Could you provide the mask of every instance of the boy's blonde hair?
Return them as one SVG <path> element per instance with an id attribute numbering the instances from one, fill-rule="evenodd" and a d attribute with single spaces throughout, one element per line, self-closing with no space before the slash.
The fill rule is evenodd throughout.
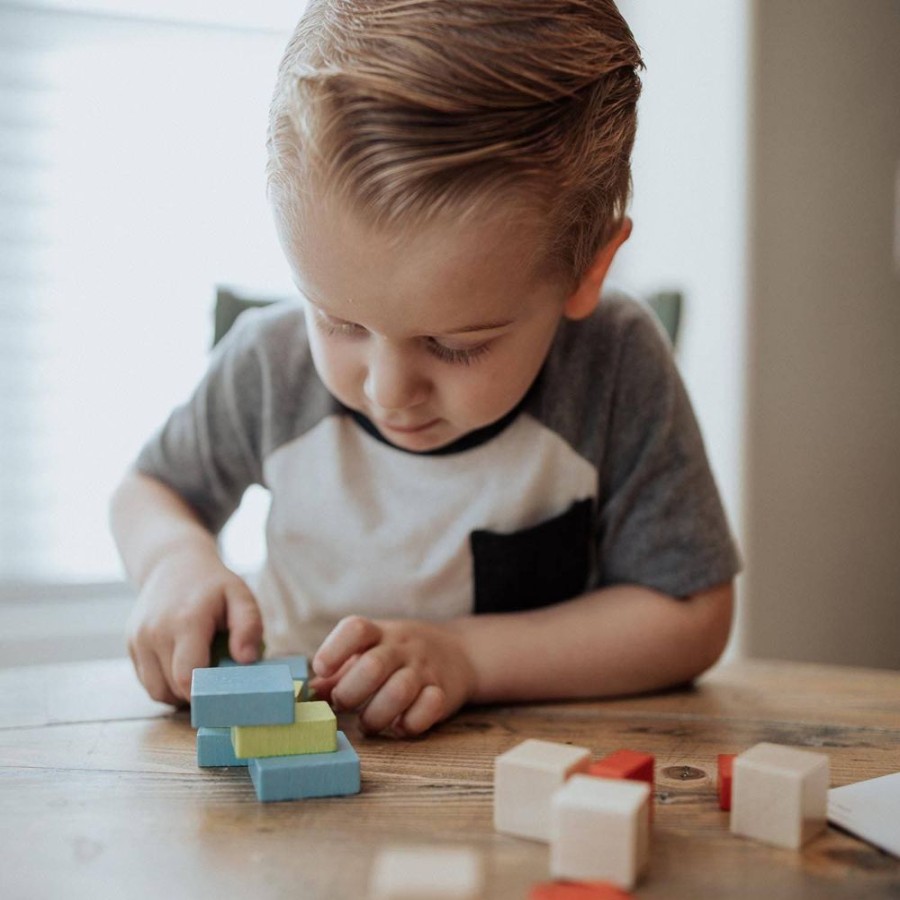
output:
<path id="1" fill-rule="evenodd" d="M 288 45 L 279 70 L 270 113 L 268 174 L 270 197 L 282 216 L 297 216 L 297 201 L 310 175 L 378 228 L 422 222 L 446 210 L 462 217 L 500 203 L 519 203 L 536 213 L 551 270 L 576 282 L 622 221 L 631 190 L 630 157 L 634 139 L 642 63 L 639 48 L 613 0 L 312 0 Z"/>

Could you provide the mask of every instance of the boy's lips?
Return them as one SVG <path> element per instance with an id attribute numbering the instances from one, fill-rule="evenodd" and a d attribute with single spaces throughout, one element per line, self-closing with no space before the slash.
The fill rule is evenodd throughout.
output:
<path id="1" fill-rule="evenodd" d="M 402 434 L 411 434 L 426 430 L 439 422 L 439 419 L 433 419 L 422 424 L 416 425 L 403 425 L 393 424 L 382 421 L 378 421 L 378 426 L 386 430 Z"/>

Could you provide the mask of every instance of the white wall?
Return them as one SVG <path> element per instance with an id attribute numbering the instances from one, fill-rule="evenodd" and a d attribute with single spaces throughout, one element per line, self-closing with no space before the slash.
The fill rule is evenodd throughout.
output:
<path id="1" fill-rule="evenodd" d="M 621 253 L 611 278 L 622 287 L 643 296 L 669 286 L 684 291 L 686 303 L 678 354 L 679 364 L 698 416 L 732 527 L 742 543 L 742 490 L 745 350 L 747 59 L 747 0 L 683 0 L 649 3 L 644 0 L 621 0 L 620 7 L 642 49 L 646 67 L 634 161 L 633 236 Z"/>
<path id="2" fill-rule="evenodd" d="M 754 12 L 754 96 L 751 297 L 752 348 L 749 384 L 747 527 L 747 649 L 754 655 L 900 667 L 900 262 L 895 258 L 900 150 L 900 5 L 894 0 L 756 0 Z"/>

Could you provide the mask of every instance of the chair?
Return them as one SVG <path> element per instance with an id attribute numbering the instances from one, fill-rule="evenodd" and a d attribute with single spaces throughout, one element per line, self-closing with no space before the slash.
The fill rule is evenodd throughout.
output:
<path id="1" fill-rule="evenodd" d="M 272 299 L 268 300 L 251 298 L 238 295 L 228 288 L 217 287 L 214 314 L 214 325 L 213 346 L 219 343 L 240 315 L 249 309 L 265 307 L 276 301 Z"/>
<path id="2" fill-rule="evenodd" d="M 680 328 L 681 314 L 683 303 L 683 295 L 677 291 L 662 291 L 647 297 L 647 303 L 660 320 L 666 332 L 673 347 L 676 347 Z"/>

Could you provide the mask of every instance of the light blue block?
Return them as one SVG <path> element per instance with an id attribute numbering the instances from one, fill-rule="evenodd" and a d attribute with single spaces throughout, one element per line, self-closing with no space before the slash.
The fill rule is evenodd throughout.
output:
<path id="1" fill-rule="evenodd" d="M 248 761 L 235 756 L 231 738 L 231 728 L 218 728 L 200 727 L 197 734 L 197 767 L 247 766 Z"/>
<path id="2" fill-rule="evenodd" d="M 256 759 L 250 760 L 249 771 L 258 799 L 264 802 L 347 795 L 358 793 L 360 789 L 360 768 L 359 757 L 342 731 L 337 731 L 338 748 L 336 752 Z"/>
<path id="3" fill-rule="evenodd" d="M 302 655 L 296 655 L 286 657 L 265 659 L 256 664 L 261 665 L 285 664 L 290 667 L 292 679 L 307 681 L 309 677 L 309 670 L 307 657 Z"/>
<path id="4" fill-rule="evenodd" d="M 193 727 L 228 727 L 235 725 L 291 724 L 294 720 L 294 688 L 289 665 L 272 665 L 260 666 L 233 666 L 210 668 L 198 668 L 193 671 L 191 697 L 191 722 Z"/>

